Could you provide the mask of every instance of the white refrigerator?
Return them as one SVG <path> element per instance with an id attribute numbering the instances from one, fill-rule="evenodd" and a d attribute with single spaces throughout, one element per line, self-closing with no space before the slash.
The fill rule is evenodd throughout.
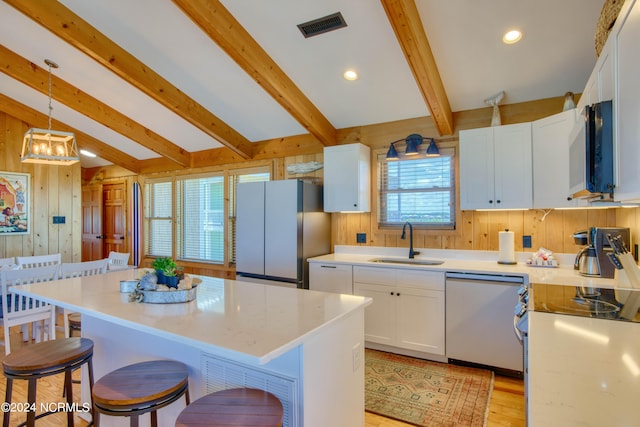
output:
<path id="1" fill-rule="evenodd" d="M 321 186 L 304 182 L 300 180 L 281 180 L 276 181 L 241 183 L 237 185 L 236 214 L 236 272 L 237 280 L 245 280 L 284 286 L 308 289 L 308 258 L 330 253 L 330 214 L 323 212 L 323 190 Z"/>

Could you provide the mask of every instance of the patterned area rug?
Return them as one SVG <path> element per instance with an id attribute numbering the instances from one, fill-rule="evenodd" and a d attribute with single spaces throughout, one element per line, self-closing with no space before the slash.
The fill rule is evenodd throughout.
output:
<path id="1" fill-rule="evenodd" d="M 418 426 L 431 427 L 484 427 L 486 423 L 494 378 L 493 372 L 488 370 L 451 365 L 366 349 L 365 354 L 365 410 L 374 413 Z"/>

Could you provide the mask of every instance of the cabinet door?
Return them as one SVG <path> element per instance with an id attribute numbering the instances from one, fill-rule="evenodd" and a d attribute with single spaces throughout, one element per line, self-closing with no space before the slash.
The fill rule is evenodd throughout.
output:
<path id="1" fill-rule="evenodd" d="M 371 297 L 373 301 L 370 305 L 365 308 L 365 340 L 376 343 L 390 345 L 395 345 L 396 337 L 396 295 L 395 286 L 377 285 L 354 282 L 354 294 L 361 296 Z"/>
<path id="2" fill-rule="evenodd" d="M 576 201 L 570 198 L 569 157 L 570 135 L 576 123 L 576 109 L 567 111 L 532 122 L 533 177 L 533 208 L 552 208 L 576 206 Z"/>
<path id="3" fill-rule="evenodd" d="M 532 162 L 531 139 L 531 123 L 518 124 L 493 127 L 494 133 L 494 149 L 495 175 L 494 179 L 495 189 L 495 208 L 504 209 L 527 209 L 532 207 Z"/>
<path id="4" fill-rule="evenodd" d="M 460 131 L 460 201 L 462 210 L 485 209 L 494 208 L 494 169 L 493 146 L 493 127 Z"/>
<path id="5" fill-rule="evenodd" d="M 616 139 L 616 160 L 617 178 L 614 196 L 617 201 L 635 201 L 640 200 L 640 142 L 640 128 L 639 124 L 640 110 L 640 85 L 638 81 L 640 74 L 640 57 L 637 53 L 638 40 L 640 40 L 640 2 L 636 1 L 629 12 L 625 17 L 617 37 L 618 88 L 617 97 L 617 108 L 615 112 L 617 116 Z M 617 20 L 622 20 L 624 16 L 620 15 Z"/>
<path id="6" fill-rule="evenodd" d="M 445 355 L 445 301 L 444 292 L 404 287 L 398 287 L 396 294 L 397 316 L 397 346 L 408 349 L 441 355 Z"/>
<path id="7" fill-rule="evenodd" d="M 370 148 L 361 144 L 350 144 L 324 148 L 324 212 L 370 212 L 370 206 Z"/>
<path id="8" fill-rule="evenodd" d="M 348 265 L 324 263 L 318 263 L 314 262 L 310 263 L 309 278 L 309 289 L 326 292 L 330 292 L 344 294 L 353 294 L 352 275 L 352 266 Z"/>

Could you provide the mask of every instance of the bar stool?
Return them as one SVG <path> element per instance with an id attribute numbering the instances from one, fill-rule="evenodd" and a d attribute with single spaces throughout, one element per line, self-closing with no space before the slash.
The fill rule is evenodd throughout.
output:
<path id="1" fill-rule="evenodd" d="M 244 427 L 252 426 L 271 427 L 280 427 L 283 419 L 283 406 L 279 399 L 271 393 L 262 390 L 249 388 L 235 388 L 212 393 L 198 399 L 184 409 L 179 415 L 176 421 L 175 427 L 229 426 Z"/>
<path id="2" fill-rule="evenodd" d="M 81 314 L 76 312 L 68 313 L 69 336 L 73 336 L 73 331 L 77 331 L 80 332 L 81 330 Z"/>
<path id="3" fill-rule="evenodd" d="M 98 427 L 100 414 L 130 417 L 130 427 L 138 427 L 139 415 L 150 412 L 152 426 L 157 427 L 157 410 L 174 402 L 185 394 L 186 404 L 189 405 L 188 376 L 187 366 L 180 362 L 168 360 L 156 360 L 133 364 L 120 368 L 105 375 L 96 382 L 93 387 L 92 397 L 94 408 L 94 426 Z"/>
<path id="4" fill-rule="evenodd" d="M 74 337 L 48 341 L 27 345 L 18 350 L 11 352 L 3 361 L 4 374 L 7 379 L 6 386 L 5 402 L 11 402 L 13 379 L 28 380 L 28 394 L 27 401 L 30 408 L 37 408 L 35 403 L 36 397 L 36 385 L 38 379 L 64 372 L 64 391 L 69 409 L 73 406 L 73 400 L 71 372 L 87 363 L 90 390 L 93 386 L 93 368 L 92 364 L 93 348 L 93 343 L 90 339 Z M 35 425 L 35 420 L 57 411 L 45 412 L 36 416 L 35 411 L 28 411 L 25 425 L 31 427 Z M 67 414 L 67 426 L 74 426 L 74 413 L 68 409 Z M 11 412 L 5 410 L 3 420 L 3 426 L 9 426 Z"/>

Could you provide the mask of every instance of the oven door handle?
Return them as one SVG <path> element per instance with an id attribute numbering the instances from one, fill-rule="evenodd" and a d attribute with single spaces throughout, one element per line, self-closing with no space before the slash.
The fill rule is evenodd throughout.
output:
<path id="1" fill-rule="evenodd" d="M 516 336 L 521 343 L 523 342 L 523 335 L 521 331 L 519 329 L 517 325 L 520 318 L 519 316 L 515 315 L 514 316 L 513 325 L 513 329 Z"/>

